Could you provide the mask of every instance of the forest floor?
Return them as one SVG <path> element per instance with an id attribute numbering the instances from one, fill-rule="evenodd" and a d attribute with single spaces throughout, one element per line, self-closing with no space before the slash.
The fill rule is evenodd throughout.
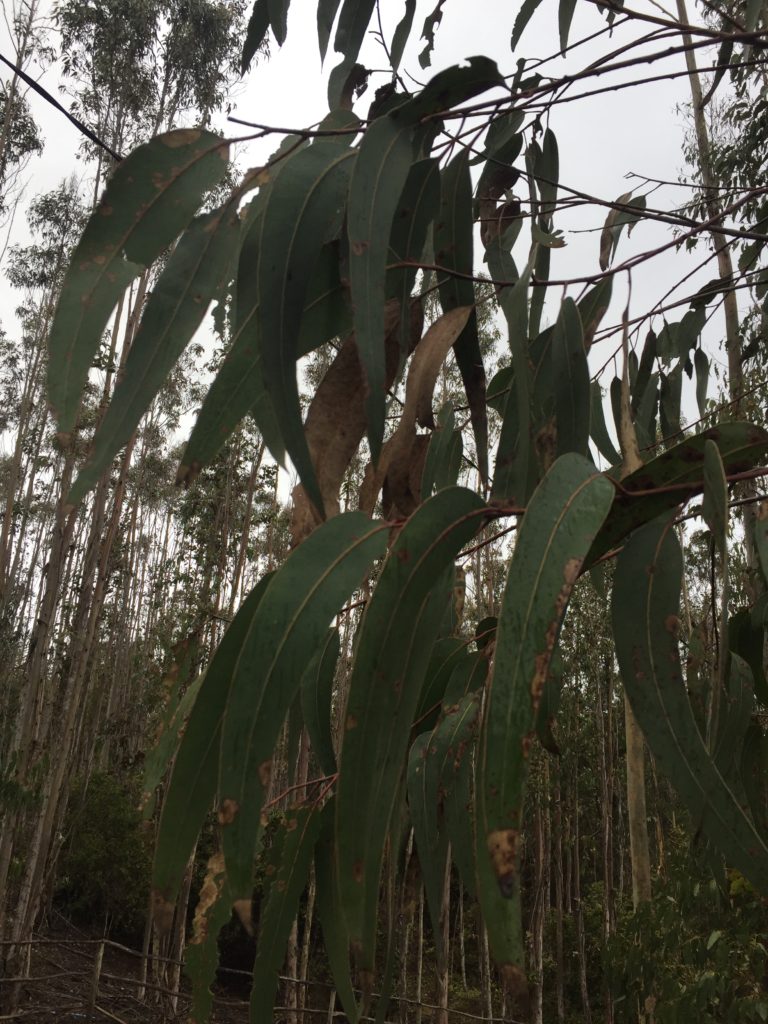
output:
<path id="1" fill-rule="evenodd" d="M 144 1000 L 138 999 L 140 958 L 126 949 L 105 944 L 96 995 L 93 1000 L 95 965 L 100 943 L 71 928 L 60 927 L 55 931 L 49 932 L 32 945 L 25 981 L 19 983 L 18 1011 L 12 1016 L 0 1019 L 18 1021 L 22 1024 L 96 1024 L 111 1020 L 120 1024 L 159 1024 L 186 1020 L 189 1008 L 188 985 L 182 976 L 181 991 L 175 1009 L 169 996 L 156 990 L 168 984 L 161 979 L 148 978 Z M 215 998 L 212 1024 L 248 1024 L 248 1004 L 243 999 L 220 995 Z"/>

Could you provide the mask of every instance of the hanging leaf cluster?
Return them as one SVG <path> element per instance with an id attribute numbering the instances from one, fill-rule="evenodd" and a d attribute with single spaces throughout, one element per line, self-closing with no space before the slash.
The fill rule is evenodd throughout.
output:
<path id="1" fill-rule="evenodd" d="M 165 744 L 176 743 L 160 819 L 154 870 L 156 920 L 169 921 L 190 854 L 211 807 L 216 809 L 220 838 L 197 909 L 189 966 L 195 989 L 194 1020 L 207 1018 L 219 928 L 252 898 L 256 858 L 268 864 L 254 972 L 252 1020 L 269 1018 L 292 921 L 314 863 L 320 921 L 336 989 L 351 1022 L 364 1014 L 375 981 L 382 885 L 401 884 L 406 836 L 412 827 L 434 931 L 440 932 L 440 896 L 449 853 L 467 891 L 476 897 L 506 989 L 523 1003 L 526 991 L 520 876 L 527 772 L 532 743 L 553 746 L 548 722 L 558 698 L 557 644 L 573 590 L 582 572 L 619 552 L 612 603 L 616 652 L 625 686 L 649 745 L 708 841 L 759 888 L 768 890 L 768 851 L 760 795 L 741 773 L 750 753 L 750 708 L 760 684 L 734 628 L 723 713 L 711 744 L 693 714 L 683 678 L 677 636 L 682 568 L 674 518 L 682 504 L 703 493 L 706 515 L 725 559 L 728 482 L 766 459 L 768 434 L 749 423 L 726 423 L 685 438 L 680 416 L 682 377 L 696 375 L 696 397 L 705 409 L 708 362 L 699 342 L 711 291 L 696 298 L 680 322 L 666 324 L 627 365 L 628 403 L 638 443 L 652 452 L 661 433 L 664 451 L 627 476 L 605 420 L 600 384 L 591 379 L 588 356 L 612 292 L 608 274 L 576 301 L 566 296 L 547 327 L 540 327 L 552 250 L 564 244 L 556 226 L 559 156 L 554 132 L 526 122 L 515 106 L 523 82 L 506 78 L 482 55 L 437 73 L 415 94 L 395 82 L 363 123 L 351 110 L 351 96 L 365 75 L 357 62 L 374 3 L 319 0 L 318 45 L 342 56 L 329 79 L 330 112 L 317 129 L 287 137 L 266 164 L 249 172 L 214 209 L 209 199 L 230 171 L 228 141 L 204 130 L 171 131 L 134 150 L 116 169 L 75 250 L 50 333 L 49 393 L 63 444 L 73 443 L 88 373 L 120 294 L 143 275 L 154 281 L 125 366 L 68 500 L 80 502 L 135 431 L 213 301 L 229 305 L 231 343 L 194 422 L 179 468 L 179 481 L 190 486 L 246 415 L 253 417 L 277 463 L 291 462 L 298 473 L 292 553 L 278 570 L 259 581 L 236 615 Z M 486 525 L 519 516 L 498 619 L 467 636 L 456 627 L 454 566 Z M 287 812 L 266 846 L 265 806 L 280 733 L 289 714 L 299 715 L 323 774 Z M 475 268 L 484 260 L 509 336 L 509 364 L 487 383 L 478 331 Z M 455 408 L 432 409 L 436 380 L 446 360 L 454 359 L 463 383 L 481 493 L 458 485 L 465 448 Z M 270 28 L 279 45 L 286 39 L 288 2 L 256 0 L 243 49 L 245 69 Z M 595 260 L 605 272 L 614 258 L 622 229 L 643 216 L 644 199 L 626 194 L 611 209 Z M 334 338 L 336 351 L 303 419 L 299 393 L 300 359 Z M 366 599 L 342 696 L 338 691 L 341 618 L 365 587 Z M 451 119 L 457 109 L 488 100 L 482 143 L 457 145 Z M 356 509 L 340 512 L 340 488 L 352 459 L 366 441 L 370 459 Z M 396 69 L 413 23 L 415 4 L 407 4 L 391 49 Z M 424 24 L 421 63 L 428 67 L 443 2 Z M 389 394 L 401 378 L 406 387 L 395 427 L 388 429 Z M 519 268 L 512 250 L 527 222 L 531 234 L 527 261 Z M 621 439 L 622 379 L 609 388 L 618 435 Z M 440 311 L 425 329 L 425 291 L 434 284 Z M 560 4 L 560 42 L 566 48 L 574 3 Z M 538 4 L 526 2 L 513 27 L 513 47 Z M 531 215 L 524 219 L 512 186 L 525 180 Z M 488 409 L 500 418 L 500 440 L 489 452 Z M 600 472 L 593 449 L 612 467 Z M 746 624 L 762 638 L 763 621 Z"/>

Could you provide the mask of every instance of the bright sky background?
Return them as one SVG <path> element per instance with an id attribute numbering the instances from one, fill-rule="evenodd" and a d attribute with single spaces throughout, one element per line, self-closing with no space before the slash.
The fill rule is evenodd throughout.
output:
<path id="1" fill-rule="evenodd" d="M 559 143 L 561 182 L 611 201 L 641 182 L 626 179 L 630 172 L 675 182 L 683 166 L 682 148 L 686 117 L 680 108 L 689 101 L 688 80 L 683 77 L 555 106 L 548 121 Z M 319 121 L 327 111 L 326 77 L 339 58 L 330 48 L 323 71 L 320 66 L 315 23 L 316 0 L 292 0 L 287 40 L 281 51 L 272 40 L 272 59 L 255 64 L 248 76 L 232 89 L 232 113 L 243 118 L 283 127 L 303 127 Z M 419 37 L 424 19 L 436 0 L 420 0 L 402 67 L 423 82 L 436 71 L 477 53 L 495 58 L 503 75 L 514 72 L 518 57 L 545 58 L 557 50 L 557 0 L 543 0 L 514 54 L 510 51 L 509 36 L 517 4 L 495 0 L 446 0 L 430 69 L 422 71 L 416 58 L 423 45 Z M 89 170 L 76 158 L 80 139 L 75 127 L 34 93 L 30 93 L 31 108 L 45 139 L 44 155 L 31 161 L 25 173 L 30 180 L 29 196 L 52 189 L 69 173 L 87 180 Z M 565 278 L 598 272 L 599 231 L 608 210 L 584 208 L 557 215 L 554 226 L 566 231 L 567 247 L 552 251 L 551 277 Z M 693 256 L 674 249 L 633 272 L 630 316 L 642 313 L 661 300 L 671 285 L 707 255 L 702 245 Z M 619 47 L 645 30 L 640 24 L 626 24 L 571 53 L 567 63 L 558 57 L 539 70 L 549 76 L 579 70 L 600 55 Z M 639 224 L 630 238 L 623 234 L 616 262 L 672 238 L 665 226 L 648 222 Z M 684 69 L 682 54 L 670 59 L 586 82 L 573 93 L 629 79 Z M 570 37 L 573 42 L 606 26 L 604 18 L 591 3 L 578 3 Z M 389 40 L 403 12 L 404 0 L 382 0 L 383 25 Z M 276 147 L 274 139 L 242 147 L 243 167 L 258 164 Z M 626 298 L 626 274 L 614 282 L 614 301 L 602 325 L 618 323 Z M 4 279 L 0 283 L 0 320 L 7 331 L 12 332 L 14 296 Z M 653 193 L 649 205 L 668 208 L 683 199 L 685 190 L 671 185 Z M 723 319 L 719 313 L 707 329 L 709 355 L 724 366 L 724 354 L 718 351 Z M 386 67 L 386 60 L 378 42 L 370 36 L 359 59 L 367 66 Z M 716 274 L 712 263 L 672 298 L 690 293 Z M 364 116 L 376 87 L 388 79 L 377 74 L 355 109 Z M 591 362 L 594 369 L 608 357 L 618 338 L 594 348 Z M 55 65 L 44 72 L 40 81 L 58 95 L 59 69 Z M 11 235 L 12 241 L 25 241 L 23 209 L 17 212 Z M 222 114 L 216 126 L 232 136 L 248 131 L 226 122 Z M 515 254 L 524 261 L 530 235 L 524 227 Z M 696 418 L 691 384 L 683 407 L 689 418 Z M 659 5 L 637 0 L 636 9 L 659 14 Z M 699 63 L 714 59 L 714 51 L 700 51 Z M 558 303 L 563 289 L 550 289 L 550 302 Z M 481 249 L 476 247 L 476 269 L 483 270 Z M 2 52 L 8 53 L 7 38 L 1 37 Z M 522 180 L 518 186 L 521 196 L 526 194 Z M 686 307 L 671 316 L 679 320 Z"/>

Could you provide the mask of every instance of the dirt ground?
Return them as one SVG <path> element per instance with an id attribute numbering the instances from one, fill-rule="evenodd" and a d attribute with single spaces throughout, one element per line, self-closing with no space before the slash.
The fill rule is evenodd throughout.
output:
<path id="1" fill-rule="evenodd" d="M 95 1006 L 91 1006 L 95 960 L 99 944 L 70 929 L 61 929 L 42 938 L 32 946 L 27 971 L 29 978 L 19 983 L 18 1011 L 11 1017 L 0 1016 L 0 1020 L 17 1020 L 23 1024 L 96 1024 L 111 1020 L 120 1024 L 159 1024 L 186 1020 L 189 1002 L 185 994 L 186 982 L 182 977 L 182 993 L 174 1010 L 169 996 L 150 989 L 151 984 L 161 979 L 149 978 L 144 1000 L 138 1000 L 140 959 L 115 947 L 105 946 Z M 216 1024 L 248 1024 L 248 1003 L 216 991 L 212 1021 Z"/>

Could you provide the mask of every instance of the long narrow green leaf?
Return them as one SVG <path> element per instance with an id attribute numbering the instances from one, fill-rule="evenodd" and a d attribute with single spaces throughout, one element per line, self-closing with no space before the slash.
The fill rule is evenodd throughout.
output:
<path id="1" fill-rule="evenodd" d="M 591 390 L 591 404 L 590 427 L 591 437 L 600 453 L 610 464 L 615 465 L 621 462 L 621 455 L 616 449 L 608 433 L 603 408 L 603 395 L 599 381 L 593 381 L 590 386 Z"/>
<path id="2" fill-rule="evenodd" d="M 269 779 L 274 746 L 286 715 L 298 689 L 307 658 L 320 647 L 331 619 L 385 547 L 385 531 L 359 512 L 351 512 L 329 519 L 294 550 L 272 580 L 250 624 L 236 664 L 222 729 L 220 768 L 220 817 L 228 875 L 235 899 L 249 895 L 252 879 L 253 853 L 259 832 L 262 797 Z"/>
<path id="3" fill-rule="evenodd" d="M 416 0 L 405 0 L 405 11 L 395 30 L 390 48 L 390 64 L 393 71 L 397 71 L 403 56 L 403 52 L 412 28 L 416 7 Z"/>
<path id="4" fill-rule="evenodd" d="M 441 911 L 444 881 L 447 859 L 447 835 L 441 825 L 439 809 L 439 784 L 438 751 L 434 742 L 435 734 L 427 732 L 417 737 L 410 750 L 407 769 L 407 782 L 408 800 L 414 835 L 435 942 L 438 964 L 441 960 L 442 940 Z"/>
<path id="5" fill-rule="evenodd" d="M 542 0 L 523 0 L 521 7 L 514 24 L 510 42 L 510 48 L 514 51 L 528 23 L 540 4 Z"/>
<path id="6" fill-rule="evenodd" d="M 422 254 L 430 226 L 438 213 L 440 200 L 440 174 L 438 161 L 430 158 L 413 164 L 406 180 L 394 217 L 389 245 L 389 263 L 418 262 Z M 410 319 L 410 300 L 417 273 L 416 265 L 393 269 L 388 272 L 386 282 L 386 297 L 399 299 L 401 312 L 400 349 L 402 363 L 408 355 L 411 344 L 409 327 Z"/>
<path id="7" fill-rule="evenodd" d="M 257 264 L 247 242 L 242 250 L 238 280 L 237 325 L 233 342 L 204 400 L 183 455 L 178 480 L 189 482 L 203 466 L 209 464 L 245 415 L 252 413 L 270 451 L 277 462 L 284 463 L 285 449 L 270 397 L 264 382 L 258 341 L 259 333 L 258 302 L 243 302 L 244 291 L 256 296 L 255 277 Z M 309 284 L 298 340 L 298 355 L 303 355 L 335 336 L 345 334 L 351 326 L 351 315 L 346 290 L 340 281 L 338 245 L 331 243 L 322 249 Z"/>
<path id="8" fill-rule="evenodd" d="M 154 855 L 153 880 L 155 905 L 172 909 L 187 863 L 207 814 L 212 808 L 218 782 L 221 727 L 238 656 L 256 612 L 271 580 L 273 574 L 268 574 L 259 581 L 241 607 L 219 645 L 204 676 L 183 734 L 163 803 Z"/>
<path id="9" fill-rule="evenodd" d="M 317 9 L 317 21 L 318 39 L 321 61 L 322 63 L 325 58 L 335 17 L 341 0 L 318 0 Z"/>
<path id="10" fill-rule="evenodd" d="M 717 445 L 727 473 L 735 473 L 751 469 L 763 459 L 768 451 L 768 432 L 749 423 L 732 422 L 722 424 L 683 441 L 625 478 L 615 496 L 611 514 L 596 540 L 587 560 L 589 565 L 615 547 L 636 528 L 700 493 L 703 489 L 704 451 L 707 440 L 713 440 Z M 661 492 L 653 494 L 632 493 L 657 489 Z M 618 467 L 610 471 L 611 476 L 618 475 Z"/>
<path id="11" fill-rule="evenodd" d="M 365 968 L 372 969 L 376 927 L 371 928 L 371 905 L 375 911 L 383 851 L 415 712 L 418 705 L 431 648 L 443 614 L 446 594 L 442 587 L 443 576 L 459 549 L 481 526 L 482 501 L 473 493 L 460 487 L 441 491 L 418 508 L 394 541 L 363 619 L 350 681 L 339 764 L 336 835 L 341 900 L 352 940 Z"/>
<path id="12" fill-rule="evenodd" d="M 549 665 L 573 587 L 585 557 L 610 508 L 614 489 L 586 458 L 568 453 L 555 462 L 531 498 L 518 536 L 499 615 L 492 679 L 487 694 L 477 767 L 478 894 L 489 931 L 489 939 L 506 984 L 515 992 L 524 984 L 523 951 L 521 944 L 519 854 L 528 754 Z"/>
<path id="13" fill-rule="evenodd" d="M 333 745 L 331 725 L 333 685 L 336 666 L 339 657 L 340 645 L 338 630 L 334 629 L 329 632 L 326 642 L 316 653 L 310 661 L 302 677 L 301 684 L 301 704 L 303 721 L 310 739 L 313 752 L 320 764 L 321 770 L 329 776 L 336 772 L 336 759 Z"/>
<path id="14" fill-rule="evenodd" d="M 68 498 L 69 504 L 76 505 L 96 483 L 115 455 L 129 440 L 167 378 L 172 368 L 202 322 L 212 300 L 216 299 L 228 276 L 239 233 L 236 205 L 228 202 L 224 207 L 196 219 L 184 233 L 164 269 L 147 303 L 138 331 L 130 349 L 122 376 L 119 380 L 104 418 L 96 433 L 87 462 L 81 470 Z"/>
<path id="15" fill-rule="evenodd" d="M 668 520 L 656 519 L 633 534 L 617 561 L 612 602 L 613 630 L 621 675 L 634 712 L 654 756 L 711 843 L 759 889 L 768 893 L 768 849 L 715 765 L 699 732 L 682 676 L 677 636 L 682 570 L 682 554 L 677 537 Z"/>
<path id="16" fill-rule="evenodd" d="M 245 74 L 250 68 L 254 56 L 266 38 L 269 27 L 269 5 L 268 0 L 255 0 L 247 28 L 241 59 L 241 75 Z"/>
<path id="17" fill-rule="evenodd" d="M 253 982 L 250 1001 L 250 1018 L 252 1022 L 271 1021 L 278 985 L 278 975 L 285 958 L 286 947 L 293 922 L 296 916 L 301 895 L 307 883 L 314 849 L 321 823 L 321 816 L 317 805 L 313 803 L 289 809 L 279 828 L 282 835 L 272 866 L 274 870 L 265 905 L 260 916 L 258 944 L 253 971 Z"/>
<path id="18" fill-rule="evenodd" d="M 322 930 L 325 950 L 334 984 L 343 1009 L 351 1024 L 357 1024 L 359 1012 L 351 979 L 349 955 L 349 938 L 344 915 L 339 913 L 339 896 L 337 868 L 334 852 L 335 797 L 331 797 L 323 810 L 320 836 L 316 852 L 316 897 L 318 916 Z"/>
<path id="19" fill-rule="evenodd" d="M 439 215 L 435 223 L 434 237 L 435 261 L 448 272 L 447 279 L 442 279 L 439 288 L 440 301 L 444 312 L 462 306 L 475 306 L 474 286 L 471 278 L 474 266 L 472 208 L 472 185 L 469 169 L 469 150 L 464 150 L 445 167 L 441 174 L 441 198 Z M 475 437 L 479 470 L 484 481 L 488 479 L 488 431 L 486 405 L 486 380 L 477 327 L 477 316 L 474 308 L 466 325 L 454 346 L 454 352 L 465 388 Z"/>
<path id="20" fill-rule="evenodd" d="M 582 324 L 575 302 L 569 298 L 565 298 L 561 306 L 552 339 L 552 368 L 554 380 L 555 406 L 557 429 L 557 455 L 573 452 L 583 455 L 587 454 L 590 431 L 590 373 L 583 341 Z"/>
<path id="21" fill-rule="evenodd" d="M 69 435 L 74 426 L 86 380 L 109 317 L 124 289 L 164 251 L 188 225 L 206 194 L 222 180 L 228 168 L 228 148 L 220 137 L 204 130 L 183 129 L 162 134 L 138 148 L 118 165 L 72 256 L 62 287 L 49 337 L 48 395 L 62 435 Z"/>
<path id="22" fill-rule="evenodd" d="M 322 499 L 303 430 L 297 380 L 298 336 L 310 278 L 323 244 L 330 241 L 340 229 L 350 172 L 357 151 L 337 141 L 321 140 L 286 159 L 271 186 L 263 209 L 258 266 L 259 344 L 263 377 L 286 449 L 298 471 L 304 488 L 319 511 L 323 511 Z"/>
<path id="23" fill-rule="evenodd" d="M 386 264 L 393 219 L 415 155 L 415 142 L 421 130 L 421 119 L 450 105 L 456 98 L 464 100 L 503 82 L 495 64 L 485 57 L 470 58 L 468 67 L 452 67 L 436 75 L 414 99 L 404 103 L 371 124 L 363 139 L 350 183 L 347 218 L 350 253 L 350 280 L 357 344 L 367 383 L 366 408 L 369 441 L 374 461 L 378 460 L 383 439 L 385 407 L 384 311 Z"/>
<path id="24" fill-rule="evenodd" d="M 346 60 L 350 64 L 357 60 L 375 5 L 375 0 L 344 0 L 339 17 L 334 43 L 334 48 L 336 52 L 343 54 Z"/>

